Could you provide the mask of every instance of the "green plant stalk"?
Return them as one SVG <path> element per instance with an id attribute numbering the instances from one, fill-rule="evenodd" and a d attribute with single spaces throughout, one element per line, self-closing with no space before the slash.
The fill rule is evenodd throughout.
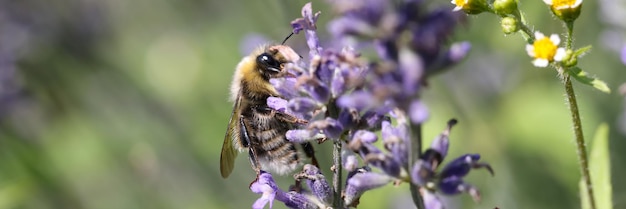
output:
<path id="1" fill-rule="evenodd" d="M 343 202 L 341 196 L 342 184 L 341 186 L 342 172 L 342 158 L 341 154 L 342 144 L 341 139 L 338 139 L 333 141 L 333 163 L 334 167 L 333 178 L 333 208 L 344 208 L 343 206 Z"/>
<path id="2" fill-rule="evenodd" d="M 422 138 L 422 129 L 421 124 L 415 124 L 411 123 L 411 130 L 412 136 L 410 142 L 410 158 L 408 168 L 408 172 L 412 172 L 412 166 L 416 160 L 418 160 L 421 154 Z M 419 186 L 412 183 L 410 185 L 410 190 L 412 199 L 417 209 L 426 209 L 424 202 L 421 195 L 419 191 Z"/>
<path id="3" fill-rule="evenodd" d="M 342 146 L 342 141 L 345 139 L 346 133 L 343 133 L 339 139 L 333 139 L 333 168 L 332 166 L 333 177 L 332 181 L 333 187 L 333 208 L 344 208 L 343 203 L 341 196 L 342 192 L 342 186 L 341 182 L 342 178 L 342 158 L 341 154 Z M 331 99 L 328 106 L 328 110 L 326 114 L 327 118 L 329 116 L 335 118 L 337 118 L 339 114 L 339 110 L 335 104 L 336 99 Z"/>
<path id="4" fill-rule="evenodd" d="M 594 194 L 591 178 L 589 170 L 588 158 L 586 148 L 579 111 L 575 95 L 570 76 L 566 72 L 563 78 L 567 97 L 567 101 L 571 114 L 575 137 L 578 159 L 580 165 L 581 173 L 583 180 L 586 185 L 587 194 L 589 198 L 590 208 L 592 209 L 596 209 Z"/>
<path id="5" fill-rule="evenodd" d="M 596 209 L 595 198 L 589 168 L 588 158 L 586 148 L 579 111 L 573 87 L 571 80 L 571 76 L 567 73 L 563 67 L 559 67 L 558 71 L 563 73 L 563 84 L 564 82 L 567 98 L 567 100 L 571 114 L 575 137 L 579 164 L 580 163 L 581 175 L 586 186 L 586 191 L 589 199 L 590 209 Z M 567 30 L 566 45 L 566 50 L 571 50 L 572 46 L 574 22 L 573 21 L 565 22 Z"/>

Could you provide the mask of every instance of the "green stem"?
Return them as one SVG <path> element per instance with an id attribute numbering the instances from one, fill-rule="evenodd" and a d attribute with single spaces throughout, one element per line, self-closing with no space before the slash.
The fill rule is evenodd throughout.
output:
<path id="1" fill-rule="evenodd" d="M 575 94 L 571 81 L 570 75 L 564 70 L 568 70 L 562 67 L 559 67 L 558 71 L 563 73 L 563 78 L 567 97 L 567 101 L 569 104 L 572 117 L 572 122 L 574 127 L 574 131 L 578 156 L 578 160 L 580 165 L 581 173 L 583 180 L 586 186 L 586 191 L 589 198 L 590 209 L 596 209 L 596 206 L 594 193 L 591 178 L 589 171 L 588 158 L 584 138 L 581 121 Z M 565 22 L 565 23 L 567 29 L 566 46 L 567 51 L 572 49 L 573 35 L 574 23 L 573 21 Z"/>
<path id="2" fill-rule="evenodd" d="M 522 32 L 527 35 L 526 39 L 527 43 L 533 43 L 535 39 L 534 32 L 527 26 L 526 21 L 524 17 L 520 12 L 519 10 L 518 10 L 514 12 L 513 15 L 517 20 L 519 24 L 518 24 L 520 28 L 520 32 Z"/>
<path id="3" fill-rule="evenodd" d="M 567 97 L 567 102 L 569 105 L 573 124 L 576 143 L 578 158 L 581 170 L 581 174 L 586 185 L 587 195 L 589 197 L 590 209 L 596 209 L 595 198 L 593 188 L 589 171 L 588 158 L 584 138 L 580 116 L 575 94 L 571 81 L 571 77 L 565 72 L 563 72 L 564 83 Z"/>
<path id="4" fill-rule="evenodd" d="M 342 183 L 341 185 L 342 173 L 342 158 L 341 154 L 342 144 L 341 139 L 338 139 L 333 141 L 333 163 L 334 167 L 333 178 L 333 208 L 344 208 L 343 206 L 343 202 L 341 197 Z"/>
<path id="5" fill-rule="evenodd" d="M 573 31 L 574 26 L 573 22 L 566 22 L 567 31 L 566 44 L 566 49 L 570 50 L 571 49 L 572 49 Z"/>
<path id="6" fill-rule="evenodd" d="M 345 140 L 346 134 L 347 133 L 343 133 L 339 139 L 333 139 L 333 178 L 332 182 L 333 186 L 333 204 L 332 202 L 333 208 L 339 209 L 344 208 L 343 201 L 341 197 L 342 191 L 342 182 L 341 184 L 342 177 L 342 170 L 343 172 L 342 163 L 342 158 L 341 154 L 342 146 L 342 141 Z M 338 118 L 339 110 L 335 104 L 336 99 L 331 99 L 327 105 L 328 109 L 326 113 L 326 117 Z"/>
<path id="7" fill-rule="evenodd" d="M 410 158 L 408 167 L 408 171 L 411 172 L 413 168 L 412 166 L 416 160 L 418 160 L 421 154 L 422 136 L 422 129 L 421 124 L 415 124 L 411 123 L 411 131 L 412 135 L 410 143 Z M 419 209 L 426 209 L 424 202 L 420 193 L 419 192 L 419 186 L 412 183 L 411 182 L 410 187 L 411 196 L 415 205 Z"/>

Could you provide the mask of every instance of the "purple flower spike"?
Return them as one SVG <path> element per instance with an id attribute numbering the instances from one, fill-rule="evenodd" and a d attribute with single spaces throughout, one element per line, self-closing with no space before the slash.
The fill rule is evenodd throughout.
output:
<path id="1" fill-rule="evenodd" d="M 468 174 L 471 169 L 486 168 L 494 176 L 494 172 L 490 165 L 486 163 L 482 163 L 478 162 L 480 158 L 480 154 L 467 154 L 462 156 L 461 156 L 454 160 L 450 162 L 445 166 L 440 174 L 442 178 L 455 177 L 463 177 Z"/>
<path id="2" fill-rule="evenodd" d="M 312 5 L 309 1 L 302 9 L 302 14 L 303 18 L 299 18 L 291 22 L 291 25 L 293 29 L 293 33 L 298 34 L 300 31 L 305 30 L 305 36 L 307 40 L 307 45 L 309 46 L 310 50 L 309 54 L 311 58 L 319 54 L 321 47 L 319 47 L 319 40 L 316 34 L 316 22 L 321 12 L 316 12 L 318 13 L 313 14 L 312 9 Z"/>
<path id="3" fill-rule="evenodd" d="M 313 15 L 311 1 L 303 6 L 302 11 L 301 9 L 302 18 L 299 18 L 291 22 L 291 25 L 293 29 L 293 33 L 297 34 L 301 31 L 304 30 L 316 30 L 316 23 L 317 19 L 321 13 L 322 12 L 317 12 L 317 13 Z"/>
<path id="4" fill-rule="evenodd" d="M 380 187 L 381 187 L 393 181 L 393 178 L 387 175 L 378 173 L 370 172 L 361 172 L 355 174 L 347 180 L 347 185 L 345 189 L 344 200 L 346 205 L 350 205 L 366 191 Z"/>
<path id="5" fill-rule="evenodd" d="M 310 164 L 306 164 L 303 169 L 301 173 L 296 174 L 294 177 L 297 179 L 305 179 L 308 187 L 309 187 L 314 195 L 320 200 L 324 203 L 330 204 L 332 200 L 332 191 L 327 181 L 318 168 Z"/>
<path id="6" fill-rule="evenodd" d="M 258 180 L 251 184 L 250 187 L 251 191 L 258 194 L 262 194 L 262 197 L 255 201 L 252 207 L 254 209 L 263 209 L 269 202 L 269 208 L 272 208 L 274 198 L 275 198 L 278 188 L 275 183 L 271 175 L 265 171 L 261 171 L 261 173 L 258 178 Z"/>

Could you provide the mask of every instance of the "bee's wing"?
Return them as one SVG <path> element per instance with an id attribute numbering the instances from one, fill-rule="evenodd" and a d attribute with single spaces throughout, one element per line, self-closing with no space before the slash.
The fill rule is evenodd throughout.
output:
<path id="1" fill-rule="evenodd" d="M 235 148 L 233 144 L 235 139 L 239 137 L 240 132 L 240 128 L 239 124 L 240 112 L 241 98 L 239 95 L 236 100 L 234 105 L 232 114 L 228 124 L 227 130 L 225 135 L 220 158 L 220 169 L 222 178 L 227 178 L 233 170 L 234 166 L 234 162 L 238 152 Z"/>

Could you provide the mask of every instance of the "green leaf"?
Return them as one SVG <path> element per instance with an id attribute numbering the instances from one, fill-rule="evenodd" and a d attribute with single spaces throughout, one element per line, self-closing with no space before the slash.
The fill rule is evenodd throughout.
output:
<path id="1" fill-rule="evenodd" d="M 572 67 L 567 70 L 568 73 L 578 81 L 582 83 L 593 87 L 605 93 L 610 93 L 611 91 L 607 84 L 603 81 L 596 78 L 591 77 L 584 71 L 578 67 Z"/>
<path id="2" fill-rule="evenodd" d="M 591 49 L 593 47 L 590 45 L 577 49 L 573 54 L 573 57 L 581 57 L 585 53 Z"/>
<path id="3" fill-rule="evenodd" d="M 612 192 L 611 179 L 609 146 L 608 141 L 609 127 L 606 123 L 602 123 L 597 129 L 593 140 L 593 144 L 589 160 L 589 168 L 594 191 L 594 195 L 597 209 L 612 209 L 613 204 L 612 201 Z M 581 203 L 582 209 L 589 209 L 591 208 L 586 190 L 586 186 L 582 178 L 579 184 L 581 199 Z"/>

